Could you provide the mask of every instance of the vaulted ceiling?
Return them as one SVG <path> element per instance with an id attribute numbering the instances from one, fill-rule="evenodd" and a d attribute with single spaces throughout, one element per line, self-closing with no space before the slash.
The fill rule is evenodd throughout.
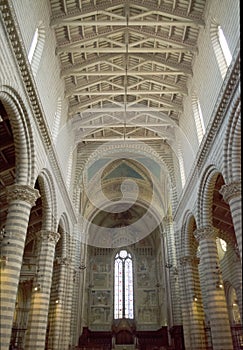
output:
<path id="1" fill-rule="evenodd" d="M 112 141 L 123 139 L 149 141 L 158 141 L 165 140 L 171 137 L 171 128 L 176 125 L 183 111 L 183 97 L 187 95 L 187 81 L 192 75 L 192 67 L 194 58 L 197 53 L 197 41 L 200 28 L 204 26 L 203 16 L 206 0 L 109 0 L 50 0 L 51 10 L 51 27 L 55 30 L 56 40 L 56 53 L 60 58 L 61 76 L 65 82 L 65 94 L 69 104 L 69 118 L 75 129 L 76 142 Z"/>

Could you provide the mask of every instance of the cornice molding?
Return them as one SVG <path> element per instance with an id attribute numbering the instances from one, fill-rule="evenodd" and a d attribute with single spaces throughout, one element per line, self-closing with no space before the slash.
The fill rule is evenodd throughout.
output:
<path id="1" fill-rule="evenodd" d="M 52 141 L 40 99 L 37 92 L 38 91 L 36 86 L 30 66 L 28 62 L 21 33 L 14 10 L 12 3 L 12 0 L 0 0 L 0 10 L 2 21 L 5 27 L 11 46 L 21 78 L 22 78 L 23 86 L 29 101 L 34 117 L 34 122 L 35 122 L 48 157 L 56 177 L 57 183 L 61 189 L 61 193 L 71 218 L 74 223 L 78 221 L 72 204 L 58 163 L 57 156 L 54 150 Z"/>

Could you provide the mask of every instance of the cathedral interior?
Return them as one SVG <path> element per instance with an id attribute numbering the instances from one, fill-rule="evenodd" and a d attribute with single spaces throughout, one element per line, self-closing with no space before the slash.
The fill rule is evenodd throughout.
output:
<path id="1" fill-rule="evenodd" d="M 242 313 L 242 218 L 241 193 L 240 1 L 218 0 L 0 0 L 0 270 L 0 345 L 1 350 L 207 350 L 243 350 Z"/>

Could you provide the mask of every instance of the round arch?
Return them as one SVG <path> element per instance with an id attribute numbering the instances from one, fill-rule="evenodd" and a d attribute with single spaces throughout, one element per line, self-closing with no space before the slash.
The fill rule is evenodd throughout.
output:
<path id="1" fill-rule="evenodd" d="M 39 183 L 43 209 L 43 214 L 42 229 L 44 230 L 48 230 L 54 232 L 56 232 L 58 223 L 57 220 L 57 209 L 56 196 L 54 182 L 50 173 L 48 169 L 42 169 L 37 179 L 38 183 Z"/>
<path id="2" fill-rule="evenodd" d="M 233 102 L 235 102 L 231 108 L 230 112 L 230 116 L 228 121 L 224 143 L 224 169 L 223 169 L 225 177 L 227 183 L 231 183 L 236 181 L 239 182 L 241 181 L 241 101 L 239 97 Z"/>
<path id="3" fill-rule="evenodd" d="M 26 109 L 20 97 L 15 90 L 8 86 L 0 86 L 0 99 L 8 115 L 13 133 L 14 141 L 15 145 L 16 161 L 16 183 L 21 185 L 25 185 L 34 186 L 35 180 L 36 159 L 35 158 L 35 149 L 32 126 Z"/>
<path id="4" fill-rule="evenodd" d="M 186 212 L 183 220 L 181 234 L 181 242 L 180 247 L 181 257 L 186 256 L 196 256 L 198 245 L 198 244 L 193 234 L 193 233 L 197 226 L 195 218 L 192 212 L 188 211 L 189 212 Z"/>
<path id="5" fill-rule="evenodd" d="M 197 213 L 197 218 L 198 226 L 200 227 L 211 226 L 213 221 L 212 214 L 212 209 L 211 211 L 213 200 L 213 193 L 215 185 L 217 178 L 220 173 L 220 172 L 214 165 L 210 165 L 205 171 L 202 177 L 202 179 L 199 186 L 198 198 Z"/>

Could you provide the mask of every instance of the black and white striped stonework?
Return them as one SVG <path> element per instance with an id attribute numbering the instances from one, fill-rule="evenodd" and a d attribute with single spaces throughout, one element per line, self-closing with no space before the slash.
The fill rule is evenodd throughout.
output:
<path id="1" fill-rule="evenodd" d="M 5 236 L 2 242 L 1 251 L 1 256 L 6 256 L 6 264 L 1 264 L 1 271 L 0 275 L 1 281 L 0 320 L 0 324 L 1 332 L 0 336 L 1 340 L 1 350 L 8 350 L 9 346 L 12 328 L 12 324 L 19 281 L 20 272 L 21 268 L 25 241 L 31 207 L 34 205 L 36 200 L 40 193 L 29 186 L 17 185 L 13 185 L 7 189 L 8 207 L 8 213 L 5 226 Z"/>
<path id="2" fill-rule="evenodd" d="M 212 227 L 205 227 L 194 231 L 194 235 L 199 242 L 200 252 L 200 262 L 203 266 L 205 277 L 206 275 L 205 285 L 207 301 L 207 305 L 209 314 L 211 333 L 213 348 L 215 350 L 233 350 L 233 346 L 230 326 L 225 295 L 223 289 L 219 287 L 220 278 L 219 267 L 219 260 L 216 241 L 217 231 Z"/>
<path id="3" fill-rule="evenodd" d="M 200 287 L 199 279 L 198 264 L 198 259 L 192 256 L 185 256 L 180 259 L 180 270 L 181 299 L 181 303 L 183 319 L 183 329 L 186 349 L 200 350 L 204 350 L 206 347 L 206 343 L 204 325 L 204 317 Z"/>
<path id="4" fill-rule="evenodd" d="M 242 262 L 242 204 L 241 187 L 241 183 L 239 182 L 233 182 L 233 183 L 222 186 L 220 192 L 223 196 L 225 202 L 230 204 L 229 205 L 231 210 L 231 214 L 234 226 L 234 229 L 236 236 L 238 247 L 240 254 L 241 260 Z"/>
<path id="5" fill-rule="evenodd" d="M 25 350 L 44 350 L 45 345 L 49 305 L 52 280 L 53 266 L 55 246 L 60 236 L 59 233 L 45 230 L 42 230 L 37 233 L 38 245 L 38 265 L 39 269 L 36 283 L 39 288 L 37 291 L 33 291 L 32 295 L 31 304 L 26 335 L 25 346 Z"/>

